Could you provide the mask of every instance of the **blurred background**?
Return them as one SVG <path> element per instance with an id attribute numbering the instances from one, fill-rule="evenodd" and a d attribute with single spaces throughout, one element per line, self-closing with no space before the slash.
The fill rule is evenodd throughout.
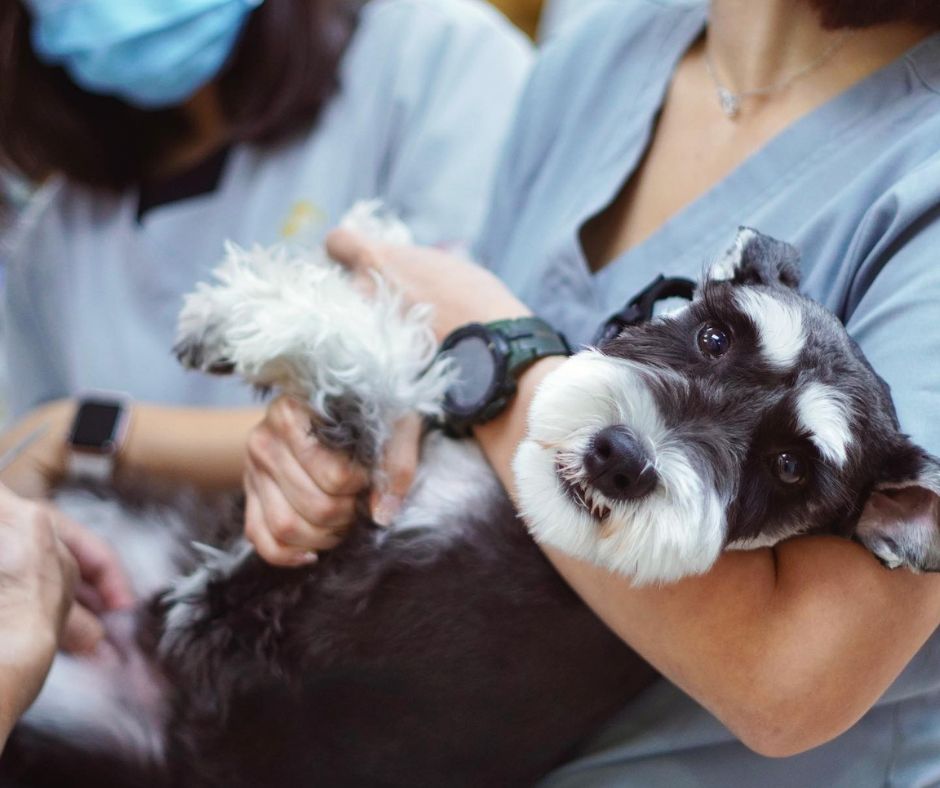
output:
<path id="1" fill-rule="evenodd" d="M 540 41 L 556 33 L 560 27 L 586 11 L 592 6 L 597 4 L 600 0 L 490 0 L 498 8 L 516 25 L 534 40 Z"/>
<path id="2" fill-rule="evenodd" d="M 543 5 L 547 4 L 540 0 L 492 0 L 493 4 L 498 8 L 520 28 L 534 39 L 538 34 L 538 27 Z"/>

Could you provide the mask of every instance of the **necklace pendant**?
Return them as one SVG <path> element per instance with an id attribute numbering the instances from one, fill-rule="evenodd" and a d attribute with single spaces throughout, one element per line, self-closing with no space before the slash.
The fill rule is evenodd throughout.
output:
<path id="1" fill-rule="evenodd" d="M 723 87 L 718 86 L 717 90 L 720 106 L 722 111 L 728 118 L 733 119 L 739 114 L 740 108 L 740 100 L 739 96 Z"/>

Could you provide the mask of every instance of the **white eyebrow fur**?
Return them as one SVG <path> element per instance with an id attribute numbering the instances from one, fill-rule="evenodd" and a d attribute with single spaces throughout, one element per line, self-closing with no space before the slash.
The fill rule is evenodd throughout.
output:
<path id="1" fill-rule="evenodd" d="M 742 259 L 745 247 L 756 237 L 755 231 L 748 229 L 741 229 L 736 237 L 732 248 L 710 266 L 706 274 L 706 279 L 714 281 L 728 281 L 733 280 Z"/>
<path id="2" fill-rule="evenodd" d="M 769 294 L 747 288 L 735 295 L 738 306 L 751 320 L 756 325 L 761 350 L 768 362 L 776 368 L 785 369 L 792 367 L 796 362 L 805 344 L 806 336 L 801 313 L 799 309 Z"/>
<path id="3" fill-rule="evenodd" d="M 811 439 L 824 458 L 840 467 L 845 464 L 852 436 L 850 425 L 849 409 L 845 397 L 838 390 L 819 382 L 811 382 L 801 391 L 797 399 L 796 413 L 800 424 L 810 435 Z"/>

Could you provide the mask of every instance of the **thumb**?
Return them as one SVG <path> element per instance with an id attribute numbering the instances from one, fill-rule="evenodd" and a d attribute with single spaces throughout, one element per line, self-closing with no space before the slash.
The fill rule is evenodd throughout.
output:
<path id="1" fill-rule="evenodd" d="M 412 485 L 419 460 L 422 420 L 417 414 L 411 414 L 399 421 L 387 446 L 380 470 L 380 477 L 385 480 L 381 487 L 373 491 L 370 501 L 370 507 L 373 521 L 380 526 L 389 526 L 400 509 Z"/>
<path id="2" fill-rule="evenodd" d="M 60 647 L 64 652 L 86 654 L 94 651 L 98 643 L 104 637 L 104 629 L 100 620 L 86 608 L 76 602 L 72 606 L 65 623 L 60 642 Z"/>
<path id="3" fill-rule="evenodd" d="M 381 256 L 378 251 L 378 245 L 365 236 L 348 229 L 342 227 L 332 231 L 327 235 L 325 243 L 327 251 L 330 257 L 355 273 L 362 274 L 379 270 L 381 266 Z"/>

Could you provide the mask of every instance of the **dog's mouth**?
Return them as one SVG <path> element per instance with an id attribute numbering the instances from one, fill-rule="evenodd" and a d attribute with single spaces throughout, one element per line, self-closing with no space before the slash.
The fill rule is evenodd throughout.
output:
<path id="1" fill-rule="evenodd" d="M 579 508 L 599 522 L 605 521 L 611 515 L 611 509 L 606 504 L 599 500 L 599 494 L 583 481 L 574 479 L 565 471 L 565 467 L 560 461 L 556 461 L 555 468 L 558 480 L 567 497 Z"/>

